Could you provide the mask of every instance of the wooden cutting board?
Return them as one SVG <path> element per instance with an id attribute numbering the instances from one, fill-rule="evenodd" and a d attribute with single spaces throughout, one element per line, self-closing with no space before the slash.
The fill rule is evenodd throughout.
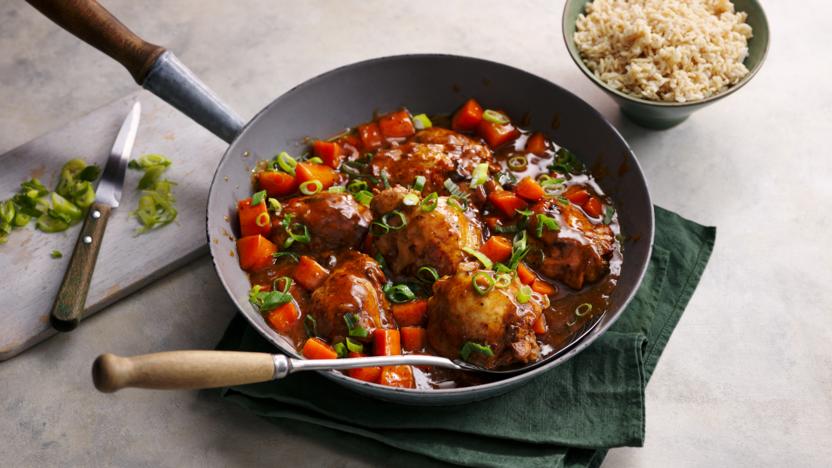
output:
<path id="1" fill-rule="evenodd" d="M 37 176 L 51 191 L 55 188 L 62 165 L 69 159 L 79 157 L 103 167 L 118 130 L 132 103 L 137 99 L 142 105 L 141 121 L 132 158 L 148 153 L 162 153 L 174 161 L 165 176 L 178 184 L 174 190 L 179 214 L 176 222 L 165 227 L 139 236 L 134 234 L 139 223 L 128 215 L 137 206 L 139 171 L 128 170 L 120 208 L 114 211 L 107 227 L 86 304 L 85 317 L 90 315 L 195 258 L 207 253 L 205 222 L 207 197 L 214 170 L 227 145 L 222 141 L 146 91 L 140 91 L 100 108 L 80 119 L 14 149 L 0 157 L 0 199 L 5 200 L 15 192 L 22 181 Z M 31 222 L 27 227 L 13 231 L 6 244 L 0 244 L 0 360 L 8 359 L 55 333 L 48 325 L 49 311 L 67 265 L 80 228 L 80 223 L 63 233 L 46 234 L 36 230 Z M 54 249 L 63 252 L 63 258 L 54 259 L 49 255 Z"/>

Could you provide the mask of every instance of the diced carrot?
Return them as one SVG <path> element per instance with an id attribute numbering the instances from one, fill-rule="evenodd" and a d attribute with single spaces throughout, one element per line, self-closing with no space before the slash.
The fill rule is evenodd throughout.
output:
<path id="1" fill-rule="evenodd" d="M 508 218 L 514 217 L 518 209 L 524 209 L 528 206 L 527 203 L 512 192 L 503 190 L 491 192 L 488 196 L 488 200 Z"/>
<path id="2" fill-rule="evenodd" d="M 451 125 L 453 130 L 458 131 L 475 131 L 482 120 L 483 109 L 474 99 L 470 99 L 462 105 L 462 107 L 453 115 Z"/>
<path id="3" fill-rule="evenodd" d="M 495 262 L 504 262 L 510 258 L 512 253 L 512 242 L 506 238 L 501 236 L 492 236 L 483 245 L 479 250 Z"/>
<path id="4" fill-rule="evenodd" d="M 378 383 L 382 370 L 381 366 L 372 366 L 374 367 L 357 368 L 349 369 L 347 372 L 349 376 L 356 379 L 374 383 Z M 365 357 L 368 356 L 362 353 L 350 352 L 347 357 L 354 358 Z"/>
<path id="5" fill-rule="evenodd" d="M 309 291 L 315 290 L 324 280 L 328 276 L 330 272 L 313 259 L 307 256 L 300 256 L 297 264 L 292 274 L 294 280 L 303 287 Z"/>
<path id="6" fill-rule="evenodd" d="M 406 110 L 401 110 L 384 115 L 378 118 L 378 124 L 381 134 L 386 138 L 397 138 L 410 136 L 415 133 L 415 129 L 409 114 Z"/>
<path id="7" fill-rule="evenodd" d="M 339 165 L 343 156 L 343 152 L 339 144 L 335 142 L 330 142 L 318 140 L 312 143 L 313 154 L 321 158 L 325 164 L 333 168 L 338 168 Z"/>
<path id="8" fill-rule="evenodd" d="M 426 332 L 425 328 L 421 327 L 406 326 L 400 328 L 401 343 L 402 347 L 405 351 L 418 352 L 423 350 L 425 346 Z"/>
<path id="9" fill-rule="evenodd" d="M 259 189 L 266 190 L 269 196 L 274 197 L 278 197 L 292 194 L 297 188 L 297 184 L 293 175 L 282 172 L 270 171 L 264 171 L 257 174 Z"/>
<path id="10" fill-rule="evenodd" d="M 584 187 L 572 185 L 566 190 L 563 195 L 567 199 L 572 203 L 580 206 L 584 204 L 589 199 L 590 195 L 588 191 Z"/>
<path id="11" fill-rule="evenodd" d="M 342 146 L 349 145 L 355 148 L 359 148 L 361 144 L 361 140 L 356 133 L 349 133 L 340 137 L 336 141 Z"/>
<path id="12" fill-rule="evenodd" d="M 303 356 L 309 359 L 336 359 L 338 356 L 336 351 L 329 345 L 319 338 L 314 337 L 306 340 L 302 349 Z"/>
<path id="13" fill-rule="evenodd" d="M 241 268 L 245 270 L 254 270 L 262 268 L 272 264 L 273 255 L 277 250 L 277 246 L 264 237 L 259 234 L 257 235 L 242 237 L 237 240 L 237 247 L 239 260 Z"/>
<path id="14" fill-rule="evenodd" d="M 293 302 L 288 302 L 275 308 L 266 315 L 266 321 L 270 327 L 279 332 L 286 333 L 291 330 L 300 317 L 298 311 Z"/>
<path id="15" fill-rule="evenodd" d="M 298 163 L 295 168 L 296 174 L 296 181 L 298 185 L 311 180 L 317 180 L 321 182 L 324 190 L 326 189 L 334 184 L 338 180 L 339 176 L 338 172 L 334 169 L 328 166 L 321 164 L 307 163 Z"/>
<path id="16" fill-rule="evenodd" d="M 548 330 L 548 326 L 545 315 L 542 311 L 535 321 L 533 325 L 533 331 L 537 334 L 541 335 L 546 333 Z"/>
<path id="17" fill-rule="evenodd" d="M 265 236 L 269 234 L 271 230 L 271 221 L 265 201 L 255 206 L 251 206 L 251 197 L 238 201 L 238 213 L 241 235 L 242 237 L 260 234 Z"/>
<path id="18" fill-rule="evenodd" d="M 532 285 L 537 277 L 532 270 L 527 267 L 525 263 L 522 262 L 518 264 L 517 271 L 518 277 L 522 284 L 527 285 Z"/>
<path id="19" fill-rule="evenodd" d="M 373 150 L 382 146 L 383 138 L 379 126 L 374 122 L 373 122 L 357 126 L 359 136 L 361 140 L 362 148 L 365 150 Z"/>
<path id="20" fill-rule="evenodd" d="M 412 367 L 408 365 L 404 365 L 400 366 L 386 366 L 382 368 L 379 382 L 380 384 L 394 387 L 407 388 L 415 388 L 415 379 L 414 379 Z"/>
<path id="21" fill-rule="evenodd" d="M 480 122 L 478 129 L 478 133 L 488 144 L 492 148 L 497 148 L 510 141 L 518 137 L 520 133 L 511 123 L 501 124 L 490 122 L 484 120 Z"/>
<path id="22" fill-rule="evenodd" d="M 374 347 L 374 354 L 378 356 L 391 355 L 401 355 L 401 342 L 399 330 L 395 329 L 384 329 L 378 328 L 373 331 Z"/>
<path id="23" fill-rule="evenodd" d="M 540 132 L 535 132 L 528 138 L 526 143 L 525 150 L 527 153 L 531 153 L 537 155 L 544 154 L 547 148 L 547 144 L 545 136 Z"/>
<path id="24" fill-rule="evenodd" d="M 544 197 L 545 193 L 541 185 L 531 178 L 527 176 L 520 180 L 515 189 L 515 193 L 521 197 L 529 201 L 539 201 Z"/>
<path id="25" fill-rule="evenodd" d="M 556 290 L 555 287 L 539 278 L 533 280 L 531 285 L 531 289 L 536 292 L 547 296 L 555 294 Z"/>
<path id="26" fill-rule="evenodd" d="M 415 326 L 422 325 L 426 319 L 427 305 L 427 299 L 418 299 L 413 301 L 401 304 L 394 304 L 392 307 L 392 312 L 397 324 L 401 327 L 406 326 Z"/>
<path id="27" fill-rule="evenodd" d="M 588 199 L 582 206 L 584 210 L 589 216 L 594 217 L 600 217 L 603 211 L 603 207 L 602 204 L 598 198 L 593 196 Z"/>

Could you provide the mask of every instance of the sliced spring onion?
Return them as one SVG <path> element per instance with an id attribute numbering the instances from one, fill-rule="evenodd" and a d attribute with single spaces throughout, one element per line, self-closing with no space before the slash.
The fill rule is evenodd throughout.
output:
<path id="1" fill-rule="evenodd" d="M 272 284 L 272 291 L 279 291 L 283 293 L 288 293 L 290 289 L 293 282 L 292 278 L 286 276 L 282 276 L 275 279 Z M 277 287 L 282 283 L 283 287 Z"/>
<path id="2" fill-rule="evenodd" d="M 373 194 L 366 190 L 362 190 L 354 194 L 354 197 L 358 203 L 369 207 L 371 202 L 373 198 Z"/>
<path id="3" fill-rule="evenodd" d="M 417 130 L 422 130 L 427 128 L 431 128 L 433 126 L 431 121 L 426 114 L 422 114 L 414 115 L 412 118 L 414 126 Z"/>
<path id="4" fill-rule="evenodd" d="M 521 155 L 514 155 L 507 161 L 507 165 L 510 170 L 516 172 L 521 172 L 526 170 L 528 166 L 528 161 L 525 156 Z"/>
<path id="5" fill-rule="evenodd" d="M 512 280 L 512 276 L 508 273 L 498 273 L 494 275 L 495 285 L 496 288 L 503 289 L 509 286 Z"/>
<path id="6" fill-rule="evenodd" d="M 286 292 L 278 291 L 261 291 L 262 288 L 258 285 L 252 287 L 249 293 L 249 300 L 259 311 L 264 313 L 272 310 L 278 306 L 289 302 L 292 300 L 292 296 Z"/>
<path id="7" fill-rule="evenodd" d="M 561 195 L 557 197 L 557 202 L 565 206 L 567 206 L 571 204 L 571 202 L 565 197 Z"/>
<path id="8" fill-rule="evenodd" d="M 307 158 L 307 162 L 317 164 L 323 164 L 323 160 L 319 157 L 316 156 L 308 159 Z"/>
<path id="9" fill-rule="evenodd" d="M 541 238 L 543 234 L 544 229 L 551 231 L 556 231 L 560 229 L 560 227 L 556 220 L 553 218 L 543 214 L 537 214 L 537 221 L 536 230 L 535 234 L 537 238 Z"/>
<path id="10" fill-rule="evenodd" d="M 512 253 L 508 266 L 512 270 L 516 270 L 519 263 L 528 253 L 529 249 L 527 245 L 527 235 L 525 230 L 521 230 L 516 233 L 513 240 Z"/>
<path id="11" fill-rule="evenodd" d="M 369 332 L 367 329 L 360 325 L 358 318 L 352 313 L 345 313 L 343 317 L 348 329 L 348 336 L 353 337 L 357 337 L 361 338 L 369 336 Z"/>
<path id="12" fill-rule="evenodd" d="M 356 353 L 363 353 L 364 349 L 363 344 L 348 337 L 345 340 L 348 351 Z"/>
<path id="13" fill-rule="evenodd" d="M 0 222 L 8 224 L 12 224 L 16 214 L 15 206 L 12 200 L 6 200 L 0 204 Z"/>
<path id="14" fill-rule="evenodd" d="M 259 205 L 264 202 L 264 200 L 267 198 L 267 194 L 265 190 L 264 190 L 257 192 L 252 195 L 250 204 L 251 206 L 255 206 Z"/>
<path id="15" fill-rule="evenodd" d="M 585 315 L 590 312 L 593 308 L 592 304 L 588 303 L 583 303 L 578 306 L 577 306 L 575 310 L 575 314 L 577 317 L 581 317 Z"/>
<path id="16" fill-rule="evenodd" d="M 307 195 L 313 195 L 319 193 L 323 188 L 323 184 L 318 180 L 310 180 L 304 182 L 300 184 L 299 189 L 302 194 Z"/>
<path id="17" fill-rule="evenodd" d="M 371 225 L 370 229 L 371 233 L 374 237 L 382 237 L 390 231 L 390 227 L 381 221 L 374 221 Z"/>
<path id="18" fill-rule="evenodd" d="M 562 147 L 557 150 L 554 162 L 548 167 L 551 170 L 561 173 L 574 173 L 583 170 L 583 165 L 574 154 L 565 148 Z"/>
<path id="19" fill-rule="evenodd" d="M 530 300 L 532 292 L 531 288 L 527 285 L 523 285 L 518 288 L 516 295 L 517 303 L 524 304 Z"/>
<path id="20" fill-rule="evenodd" d="M 327 189 L 327 192 L 332 193 L 345 193 L 347 189 L 343 186 L 339 186 L 333 185 Z"/>
<path id="21" fill-rule="evenodd" d="M 255 220 L 255 224 L 259 227 L 263 227 L 267 226 L 270 222 L 270 218 L 268 212 L 262 212 L 257 215 L 257 216 Z"/>
<path id="22" fill-rule="evenodd" d="M 482 264 L 485 269 L 491 270 L 493 267 L 493 263 L 491 259 L 487 256 L 481 252 L 472 248 L 468 247 L 463 247 L 463 251 L 474 257 Z"/>
<path id="23" fill-rule="evenodd" d="M 51 233 L 64 231 L 69 228 L 69 223 L 59 219 L 51 217 L 47 214 L 42 214 L 37 220 L 36 224 L 36 228 L 42 232 Z"/>
<path id="24" fill-rule="evenodd" d="M 278 259 L 283 257 L 287 257 L 293 262 L 297 263 L 299 260 L 299 258 L 297 254 L 293 252 L 282 251 L 280 252 L 276 252 L 272 254 L 272 258 Z"/>
<path id="25" fill-rule="evenodd" d="M 380 175 L 383 185 L 385 189 L 389 189 L 391 186 L 389 182 L 388 174 L 386 170 L 382 168 Z"/>
<path id="26" fill-rule="evenodd" d="M 491 109 L 487 109 L 483 112 L 482 119 L 488 122 L 502 125 L 510 122 L 510 119 L 504 114 Z"/>
<path id="27" fill-rule="evenodd" d="M 291 214 L 287 214 L 283 219 L 282 224 L 289 237 L 284 242 L 283 248 L 289 248 L 294 242 L 309 243 L 311 239 L 308 228 L 304 224 L 297 222 L 292 222 L 293 217 Z"/>
<path id="28" fill-rule="evenodd" d="M 389 230 L 400 230 L 407 225 L 407 220 L 405 216 L 402 212 L 397 210 L 394 210 L 382 216 L 381 222 L 388 226 Z M 396 219 L 399 221 L 394 221 Z"/>
<path id="29" fill-rule="evenodd" d="M 495 281 L 489 273 L 485 271 L 480 270 L 475 273 L 472 277 L 472 286 L 475 291 L 480 295 L 484 295 L 491 291 L 495 286 Z M 481 284 L 484 280 L 485 285 Z"/>
<path id="30" fill-rule="evenodd" d="M 472 178 L 470 186 L 473 188 L 484 184 L 488 179 L 488 173 L 489 167 L 488 163 L 481 163 L 477 165 L 472 173 Z"/>
<path id="31" fill-rule="evenodd" d="M 138 189 L 148 189 L 155 185 L 160 179 L 162 174 L 167 170 L 167 167 L 162 165 L 158 165 L 154 166 L 151 166 L 144 169 L 144 173 L 140 180 L 138 184 Z"/>
<path id="32" fill-rule="evenodd" d="M 417 205 L 420 201 L 419 197 L 417 194 L 413 193 L 409 193 L 407 194 L 406 194 L 402 201 L 403 205 L 408 206 L 413 206 Z"/>
<path id="33" fill-rule="evenodd" d="M 517 182 L 517 177 L 510 172 L 504 171 L 503 172 L 499 172 L 496 176 L 497 183 L 501 186 L 506 187 L 514 186 Z"/>
<path id="34" fill-rule="evenodd" d="M 58 250 L 54 250 L 50 253 L 50 257 L 54 259 L 58 259 L 63 257 L 63 253 Z"/>
<path id="35" fill-rule="evenodd" d="M 343 358 L 347 356 L 348 355 L 348 351 L 344 343 L 343 342 L 339 342 L 334 345 L 333 348 L 336 352 L 338 358 Z"/>
<path id="36" fill-rule="evenodd" d="M 394 285 L 389 283 L 383 287 L 383 291 L 390 301 L 397 304 L 408 302 L 414 300 L 416 296 L 408 285 L 404 284 L 396 284 Z"/>
<path id="37" fill-rule="evenodd" d="M 489 346 L 476 343 L 475 342 L 467 341 L 463 345 L 460 351 L 460 356 L 463 360 L 468 361 L 472 353 L 478 353 L 488 357 L 493 357 L 494 354 L 492 350 Z"/>
<path id="38" fill-rule="evenodd" d="M 463 191 L 457 184 L 450 179 L 445 179 L 443 184 L 446 189 L 451 195 L 467 200 L 469 195 Z"/>
<path id="39" fill-rule="evenodd" d="M 420 204 L 421 210 L 425 212 L 430 212 L 434 210 L 437 206 L 438 202 L 438 194 L 435 192 L 433 192 L 423 199 Z"/>
<path id="40" fill-rule="evenodd" d="M 416 272 L 416 278 L 426 284 L 432 284 L 440 278 L 438 272 L 435 267 L 429 266 L 423 266 Z"/>
<path id="41" fill-rule="evenodd" d="M 273 198 L 269 198 L 267 199 L 270 210 L 274 213 L 279 214 L 282 210 L 282 204 L 277 199 Z"/>
<path id="42" fill-rule="evenodd" d="M 68 200 L 57 193 L 56 191 L 51 194 L 52 208 L 47 211 L 47 214 L 52 217 L 63 221 L 68 224 L 70 224 L 81 219 L 83 215 L 82 210 Z"/>
<path id="43" fill-rule="evenodd" d="M 602 220 L 603 224 L 607 225 L 611 224 L 613 217 L 615 212 L 612 206 L 607 205 L 605 208 L 604 215 Z"/>
<path id="44" fill-rule="evenodd" d="M 496 227 L 495 225 L 494 231 L 498 233 L 515 233 L 518 231 L 518 227 L 515 225 L 511 225 L 505 226 L 501 225 L 497 225 Z"/>
<path id="45" fill-rule="evenodd" d="M 170 159 L 160 154 L 145 154 L 138 158 L 129 162 L 128 167 L 132 169 L 146 169 L 153 166 L 169 166 L 173 163 Z"/>
<path id="46" fill-rule="evenodd" d="M 510 275 L 514 273 L 513 270 L 504 264 L 499 262 L 495 264 L 495 271 L 499 274 L 505 273 Z"/>
<path id="47" fill-rule="evenodd" d="M 467 200 L 455 195 L 449 196 L 447 201 L 448 205 L 456 209 L 461 212 L 467 211 L 468 204 Z"/>
<path id="48" fill-rule="evenodd" d="M 426 182 L 426 178 L 420 175 L 415 178 L 412 188 L 417 191 L 421 192 L 423 189 Z"/>
<path id="49" fill-rule="evenodd" d="M 284 151 L 280 152 L 276 158 L 276 162 L 279 168 L 288 173 L 295 176 L 295 169 L 297 165 L 297 161 L 290 155 Z"/>
<path id="50" fill-rule="evenodd" d="M 351 193 L 356 194 L 362 191 L 368 190 L 369 187 L 366 181 L 359 179 L 353 179 L 347 186 L 347 190 Z"/>
<path id="51" fill-rule="evenodd" d="M 313 338 L 317 336 L 317 322 L 315 318 L 310 315 L 306 315 L 304 319 L 304 329 L 308 338 Z"/>

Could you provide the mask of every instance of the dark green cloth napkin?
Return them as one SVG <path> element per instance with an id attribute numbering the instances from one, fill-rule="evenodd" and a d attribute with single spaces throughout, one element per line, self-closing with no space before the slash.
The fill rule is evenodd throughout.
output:
<path id="1" fill-rule="evenodd" d="M 221 396 L 274 422 L 342 447 L 347 445 L 357 453 L 372 453 L 380 450 L 379 443 L 448 463 L 470 466 L 520 467 L 599 466 L 609 446 L 642 446 L 644 438 L 644 389 L 660 355 L 696 287 L 710 255 L 715 237 L 715 228 L 702 226 L 657 206 L 654 249 L 643 284 L 624 313 L 609 331 L 576 357 L 510 393 L 481 402 L 451 407 L 410 407 L 376 401 L 351 392 L 315 373 L 298 373 L 281 381 L 222 389 Z M 274 352 L 274 348 L 238 316 L 230 325 L 218 349 Z M 396 453 L 396 465 L 408 460 L 408 454 Z"/>

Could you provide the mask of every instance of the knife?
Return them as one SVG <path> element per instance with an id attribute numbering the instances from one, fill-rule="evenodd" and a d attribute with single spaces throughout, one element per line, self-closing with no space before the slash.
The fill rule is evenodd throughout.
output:
<path id="1" fill-rule="evenodd" d="M 108 219 L 113 209 L 119 207 L 126 171 L 137 133 L 140 118 L 141 106 L 139 102 L 135 102 L 120 128 L 106 163 L 105 169 L 96 189 L 94 202 L 89 208 L 62 282 L 50 313 L 50 324 L 58 331 L 67 332 L 76 328 L 80 322 L 94 269 Z"/>

